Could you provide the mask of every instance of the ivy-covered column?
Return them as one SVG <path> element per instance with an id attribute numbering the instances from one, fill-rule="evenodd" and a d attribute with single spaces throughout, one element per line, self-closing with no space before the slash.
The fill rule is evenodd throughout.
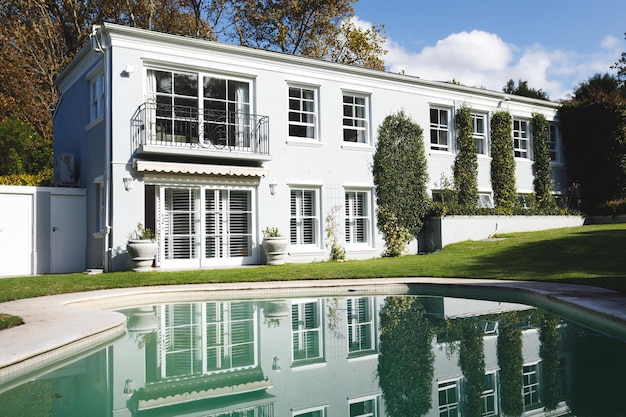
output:
<path id="1" fill-rule="evenodd" d="M 515 180 L 515 164 L 513 148 L 512 129 L 512 119 L 510 114 L 505 111 L 498 111 L 492 115 L 491 122 L 491 180 L 494 196 L 495 206 L 504 214 L 512 214 L 514 208 L 517 204 L 517 194 Z"/>

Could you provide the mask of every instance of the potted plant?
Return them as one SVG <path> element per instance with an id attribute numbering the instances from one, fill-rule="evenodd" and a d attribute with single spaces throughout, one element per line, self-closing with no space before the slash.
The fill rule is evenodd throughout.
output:
<path id="1" fill-rule="evenodd" d="M 263 231 L 264 238 L 262 243 L 265 253 L 268 265 L 283 265 L 289 244 L 287 237 L 281 235 L 278 228 L 274 227 L 266 227 Z"/>
<path id="2" fill-rule="evenodd" d="M 157 250 L 157 244 L 154 232 L 150 229 L 145 227 L 140 223 L 138 223 L 136 229 L 129 234 L 127 244 L 127 251 L 133 263 L 133 270 L 138 271 L 142 271 L 149 270 L 151 267 L 155 258 Z"/>

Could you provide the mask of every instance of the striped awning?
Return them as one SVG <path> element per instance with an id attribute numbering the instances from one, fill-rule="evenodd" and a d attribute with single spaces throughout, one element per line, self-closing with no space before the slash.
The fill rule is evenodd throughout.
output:
<path id="1" fill-rule="evenodd" d="M 174 173 L 175 174 L 209 175 L 247 177 L 265 177 L 270 171 L 266 169 L 257 167 L 234 166 L 228 165 L 197 164 L 153 161 L 135 160 L 135 168 L 140 172 Z"/>

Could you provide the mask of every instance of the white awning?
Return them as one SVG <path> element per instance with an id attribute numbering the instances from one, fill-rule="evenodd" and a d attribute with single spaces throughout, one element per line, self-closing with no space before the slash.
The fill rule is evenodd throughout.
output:
<path id="1" fill-rule="evenodd" d="M 166 162 L 135 160 L 135 168 L 140 172 L 148 172 L 169 173 L 184 174 L 207 175 L 233 176 L 248 177 L 264 177 L 268 175 L 269 170 L 263 168 L 222 165 L 200 164 Z"/>

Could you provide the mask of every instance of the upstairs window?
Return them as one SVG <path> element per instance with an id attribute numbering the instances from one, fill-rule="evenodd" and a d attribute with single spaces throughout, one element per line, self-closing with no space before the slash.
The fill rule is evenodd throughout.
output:
<path id="1" fill-rule="evenodd" d="M 291 86 L 289 89 L 289 136 L 293 137 L 311 139 L 316 139 L 317 112 L 316 99 L 316 91 L 309 88 Z"/>
<path id="2" fill-rule="evenodd" d="M 367 108 L 367 98 L 364 96 L 349 94 L 343 94 L 343 139 L 345 142 L 368 143 L 368 131 Z"/>
<path id="3" fill-rule="evenodd" d="M 529 125 L 528 121 L 515 119 L 513 121 L 513 130 L 514 152 L 514 156 L 520 158 L 529 158 L 530 153 L 529 149 L 530 139 L 529 129 Z"/>
<path id="4" fill-rule="evenodd" d="M 90 79 L 90 121 L 93 122 L 100 118 L 104 116 L 105 88 L 105 80 L 104 73 L 100 72 Z"/>
<path id="5" fill-rule="evenodd" d="M 449 110 L 440 108 L 430 108 L 430 146 L 432 150 L 450 151 L 449 142 L 450 133 L 449 128 L 450 125 L 449 120 Z"/>
<path id="6" fill-rule="evenodd" d="M 550 156 L 552 162 L 559 162 L 558 139 L 558 130 L 556 124 L 549 124 L 549 132 L 548 145 Z"/>
<path id="7" fill-rule="evenodd" d="M 482 155 L 488 155 L 487 144 L 487 138 L 485 126 L 486 126 L 486 116 L 483 114 L 471 114 L 471 117 L 473 125 L 473 135 L 476 145 L 477 150 L 477 154 Z"/>

